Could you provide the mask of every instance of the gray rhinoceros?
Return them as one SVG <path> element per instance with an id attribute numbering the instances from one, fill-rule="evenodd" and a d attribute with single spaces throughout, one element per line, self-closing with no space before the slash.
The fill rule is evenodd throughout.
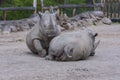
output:
<path id="1" fill-rule="evenodd" d="M 48 60 L 52 60 L 67 61 L 74 61 L 82 59 L 85 59 L 89 56 L 94 56 L 96 47 L 97 47 L 100 41 L 99 41 L 95 43 L 95 38 L 97 35 L 97 33 L 93 33 L 92 31 L 88 29 L 86 29 L 82 30 L 76 31 L 64 33 L 52 39 L 52 41 L 50 43 L 49 52 L 47 57 L 46 55 L 46 59 Z"/>
<path id="2" fill-rule="evenodd" d="M 47 53 L 47 49 L 48 51 L 49 44 L 52 38 L 60 34 L 61 30 L 60 31 L 60 27 L 58 24 L 57 26 L 56 17 L 57 12 L 53 13 L 51 13 L 48 11 L 47 11 L 44 13 L 39 12 L 38 16 L 39 15 L 38 21 L 35 25 L 33 29 L 27 34 L 26 39 L 26 43 L 28 47 L 32 52 L 41 56 L 42 57 L 44 57 Z"/>

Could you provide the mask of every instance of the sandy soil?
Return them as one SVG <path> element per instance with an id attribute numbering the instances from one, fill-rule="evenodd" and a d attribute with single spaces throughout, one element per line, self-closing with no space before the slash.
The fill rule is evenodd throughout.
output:
<path id="1" fill-rule="evenodd" d="M 47 61 L 43 59 L 45 58 L 40 58 L 39 56 L 31 54 L 25 43 L 25 39 L 26 33 L 29 31 L 24 32 L 20 32 L 8 34 L 0 34 L 0 80 L 120 80 L 120 24 L 114 24 L 110 25 L 105 25 L 89 27 L 90 28 L 95 31 L 98 32 L 99 35 L 97 39 L 99 40 L 100 38 L 101 42 L 97 49 L 96 50 L 96 55 L 92 57 L 90 57 L 86 60 L 78 61 L 67 62 Z"/>

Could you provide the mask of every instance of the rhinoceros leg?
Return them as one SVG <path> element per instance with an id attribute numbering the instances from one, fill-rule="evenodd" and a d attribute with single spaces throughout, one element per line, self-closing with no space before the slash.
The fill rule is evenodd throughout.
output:
<path id="1" fill-rule="evenodd" d="M 54 58 L 54 56 L 52 55 L 47 55 L 45 58 L 45 60 L 53 60 Z"/>
<path id="2" fill-rule="evenodd" d="M 43 48 L 41 44 L 40 40 L 36 39 L 33 41 L 33 44 L 37 52 L 40 57 L 45 57 L 46 55 L 46 50 L 44 49 Z"/>
<path id="3" fill-rule="evenodd" d="M 56 53 L 56 56 L 50 54 L 46 56 L 45 59 L 48 60 L 54 60 L 61 61 L 65 61 L 66 59 L 66 58 L 65 54 L 62 54 L 58 56 Z"/>

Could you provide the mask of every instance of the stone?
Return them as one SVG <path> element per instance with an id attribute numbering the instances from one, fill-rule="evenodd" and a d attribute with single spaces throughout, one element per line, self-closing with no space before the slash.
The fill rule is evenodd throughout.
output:
<path id="1" fill-rule="evenodd" d="M 11 28 L 8 26 L 4 26 L 3 31 L 4 34 L 9 34 L 11 32 Z"/>
<path id="2" fill-rule="evenodd" d="M 101 20 L 104 24 L 111 25 L 112 23 L 112 22 L 109 18 L 105 17 Z"/>
<path id="3" fill-rule="evenodd" d="M 11 30 L 11 32 L 17 32 L 17 30 L 16 26 L 10 26 Z"/>

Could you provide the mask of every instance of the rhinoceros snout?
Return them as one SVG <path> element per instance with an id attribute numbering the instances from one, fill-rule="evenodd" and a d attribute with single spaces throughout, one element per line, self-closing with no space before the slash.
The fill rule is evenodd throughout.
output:
<path id="1" fill-rule="evenodd" d="M 48 32 L 45 34 L 49 37 L 53 37 L 57 35 L 57 33 L 52 31 Z"/>

